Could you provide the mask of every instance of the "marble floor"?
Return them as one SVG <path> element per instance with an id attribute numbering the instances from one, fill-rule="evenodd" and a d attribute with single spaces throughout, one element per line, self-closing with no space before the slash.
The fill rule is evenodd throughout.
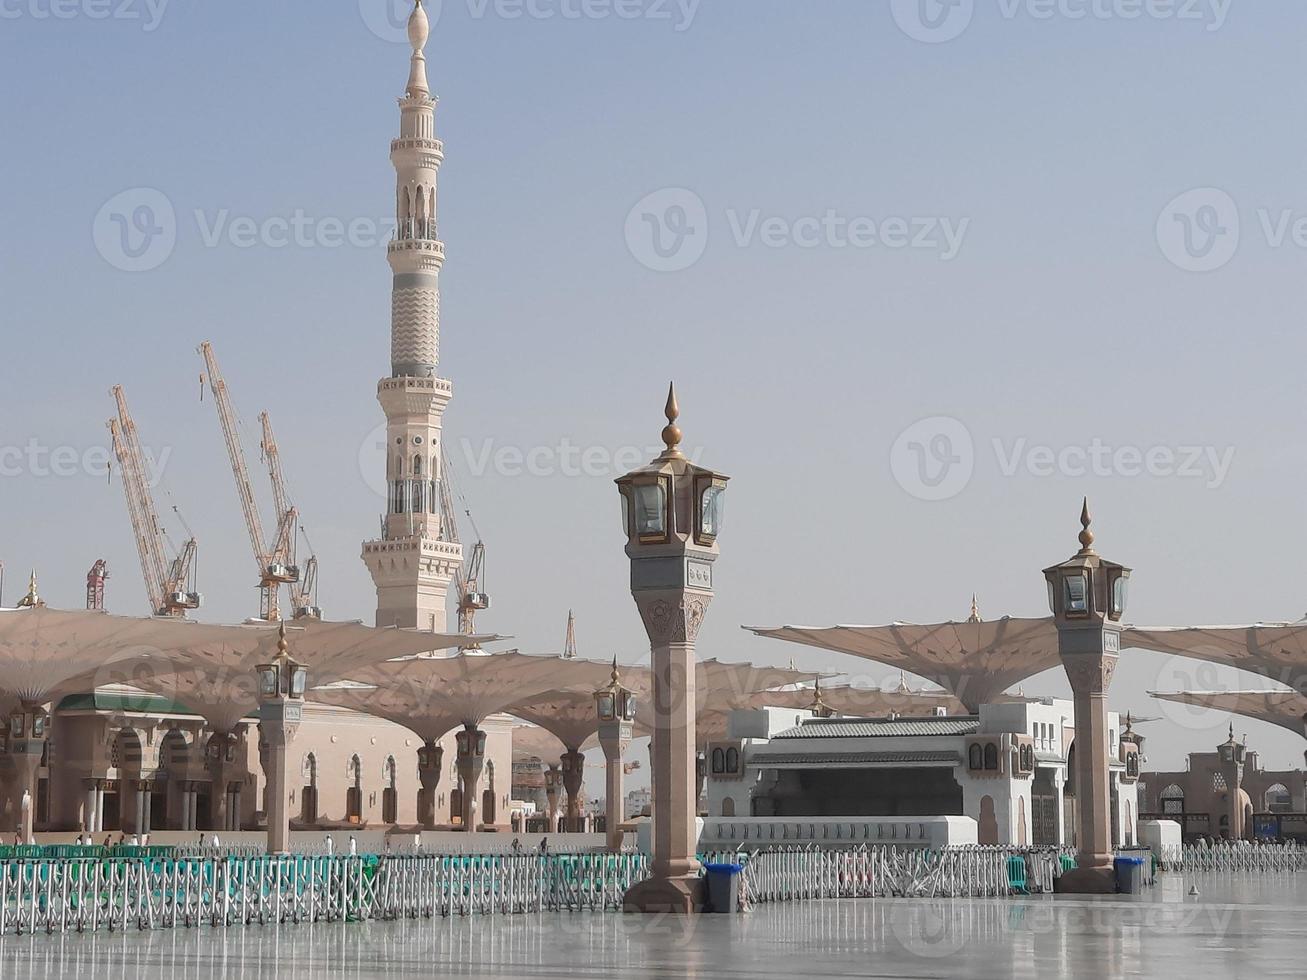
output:
<path id="1" fill-rule="evenodd" d="M 863 977 L 884 978 L 1041 978 L 1173 977 L 1185 980 L 1307 976 L 1307 875 L 1257 878 L 1170 877 L 1144 897 L 1095 900 L 1043 897 L 1009 900 L 885 900 L 760 907 L 747 916 L 703 916 L 691 919 L 610 915 L 492 917 L 364 925 L 352 924 L 183 930 L 118 934 L 7 937 L 0 942 L 0 979 L 81 976 L 105 980 L 181 980 L 216 977 L 282 978 L 286 980 L 450 975 L 468 977 L 568 980 L 704 977 L 721 978 Z M 1187 893 L 1194 882 L 1202 892 L 1196 899 Z"/>

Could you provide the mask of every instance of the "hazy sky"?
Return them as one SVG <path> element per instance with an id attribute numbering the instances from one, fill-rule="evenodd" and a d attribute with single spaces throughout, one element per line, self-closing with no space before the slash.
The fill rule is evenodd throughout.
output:
<path id="1" fill-rule="evenodd" d="M 440 177 L 444 269 L 441 371 L 456 387 L 446 426 L 447 454 L 487 545 L 492 610 L 478 625 L 516 636 L 524 651 L 557 651 L 574 607 L 582 656 L 639 659 L 646 640 L 629 596 L 613 477 L 654 450 L 668 379 L 677 379 L 687 445 L 732 477 L 716 599 L 699 643 L 702 657 L 787 661 L 888 681 L 883 669 L 747 636 L 739 626 L 964 618 L 974 591 L 987 618 L 1043 612 L 1042 568 L 1073 552 L 1081 495 L 1091 496 L 1101 553 L 1136 568 L 1130 619 L 1141 624 L 1292 619 L 1304 614 L 1302 398 L 1293 367 L 1307 352 L 1300 321 L 1307 244 L 1302 50 L 1307 6 L 1197 0 L 893 0 L 445 0 L 427 52 L 447 159 Z M 204 619 L 233 621 L 258 611 L 250 558 L 212 404 L 198 402 L 199 341 L 213 340 L 244 418 L 253 467 L 258 411 L 272 412 L 295 494 L 322 564 L 322 603 L 332 618 L 372 618 L 373 588 L 357 553 L 381 514 L 375 382 L 388 371 L 390 274 L 383 254 L 395 178 L 388 159 L 409 54 L 385 1 L 0 0 L 3 169 L 0 545 L 11 602 L 34 565 L 52 604 L 79 607 L 91 562 L 108 558 L 113 612 L 147 611 L 121 489 L 102 469 L 111 384 L 125 384 L 146 444 L 166 459 L 163 483 L 200 539 Z M 1113 707 L 1160 715 L 1147 689 L 1240 684 L 1219 672 L 1128 651 L 1113 685 Z M 1168 768 L 1224 739 L 1224 716 L 1174 716 L 1149 728 L 1151 765 Z M 1238 723 L 1272 767 L 1300 765 L 1303 740 L 1252 721 Z M 1026 692 L 1066 693 L 1065 679 L 1050 673 Z"/>

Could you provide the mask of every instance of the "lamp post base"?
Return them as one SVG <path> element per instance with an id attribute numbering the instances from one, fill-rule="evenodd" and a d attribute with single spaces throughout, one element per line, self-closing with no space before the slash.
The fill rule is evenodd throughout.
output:
<path id="1" fill-rule="evenodd" d="M 698 875 L 691 876 L 649 879 L 634 886 L 625 894 L 622 910 L 627 913 L 665 913 L 690 915 L 702 912 L 707 902 L 706 880 Z"/>
<path id="2" fill-rule="evenodd" d="M 1113 894 L 1117 892 L 1115 871 L 1111 864 L 1104 866 L 1081 867 L 1068 871 L 1054 881 L 1055 894 Z"/>

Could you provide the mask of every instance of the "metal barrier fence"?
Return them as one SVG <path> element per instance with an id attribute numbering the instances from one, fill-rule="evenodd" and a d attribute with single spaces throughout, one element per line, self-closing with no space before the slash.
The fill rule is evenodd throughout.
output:
<path id="1" fill-rule="evenodd" d="M 816 848 L 764 851 L 747 854 L 728 853 L 707 855 L 709 862 L 742 864 L 741 907 L 773 902 L 890 897 L 993 897 L 1052 892 L 1054 879 L 1063 872 L 1063 851 L 1049 848 L 1029 849 L 977 846 L 934 850 L 863 846 L 855 849 L 827 850 Z"/>
<path id="2" fill-rule="evenodd" d="M 1222 841 L 1209 844 L 1199 843 L 1183 845 L 1179 848 L 1166 848 L 1161 856 L 1163 863 L 1170 869 L 1194 873 L 1261 873 L 1265 874 L 1292 873 L 1307 870 L 1307 849 L 1295 843 L 1276 844 L 1272 843 L 1237 841 Z"/>
<path id="3" fill-rule="evenodd" d="M 214 858 L 210 857 L 109 860 L 73 859 L 12 860 L 0 862 L 0 934 L 141 929 L 295 922 L 325 922 L 554 911 L 620 911 L 624 892 L 648 875 L 646 858 L 632 855 L 498 855 L 491 856 Z"/>

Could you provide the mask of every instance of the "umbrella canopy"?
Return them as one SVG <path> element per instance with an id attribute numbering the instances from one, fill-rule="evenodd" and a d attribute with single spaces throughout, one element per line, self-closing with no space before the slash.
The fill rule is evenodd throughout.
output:
<path id="1" fill-rule="evenodd" d="M 425 739 L 436 740 L 454 728 L 465 725 L 479 726 L 486 718 L 551 691 L 593 692 L 603 685 L 611 666 L 582 660 L 566 660 L 556 656 L 530 656 L 514 651 L 487 655 L 461 655 L 445 658 L 412 658 L 378 664 L 349 674 L 351 685 L 311 692 L 312 699 L 378 716 L 404 726 Z"/>
<path id="2" fill-rule="evenodd" d="M 755 634 L 842 653 L 891 666 L 929 680 L 957 698 L 970 714 L 978 711 L 980 705 L 993 702 L 1013 686 L 1037 674 L 1061 666 L 1056 625 L 1051 617 L 1030 619 L 1006 618 L 990 621 L 973 620 L 925 625 L 897 623 L 881 626 L 788 627 L 745 627 Z"/>
<path id="3" fill-rule="evenodd" d="M 259 623 L 232 627 L 197 626 L 188 646 L 151 657 L 120 662 L 110 670 L 98 672 L 100 682 L 115 681 L 170 698 L 201 714 L 216 731 L 229 731 L 257 710 L 259 704 L 255 667 L 276 658 L 280 625 Z M 354 622 L 334 623 L 308 620 L 286 627 L 290 656 L 309 667 L 309 681 L 316 686 L 335 683 L 351 672 L 388 660 L 455 647 L 467 642 L 467 637 L 459 634 L 436 634 L 392 628 L 377 629 Z"/>
<path id="4" fill-rule="evenodd" d="M 1294 623 L 1182 627 L 1131 627 L 1122 634 L 1122 646 L 1185 657 L 1229 666 L 1257 674 L 1300 691 L 1307 691 L 1307 620 Z"/>
<path id="5" fill-rule="evenodd" d="M 1307 696 L 1294 691 L 1223 691 L 1219 692 L 1188 692 L 1166 693 L 1150 692 L 1152 697 L 1162 701 L 1191 706 L 1200 709 L 1227 712 L 1273 724 L 1291 731 L 1300 736 L 1307 737 Z"/>

